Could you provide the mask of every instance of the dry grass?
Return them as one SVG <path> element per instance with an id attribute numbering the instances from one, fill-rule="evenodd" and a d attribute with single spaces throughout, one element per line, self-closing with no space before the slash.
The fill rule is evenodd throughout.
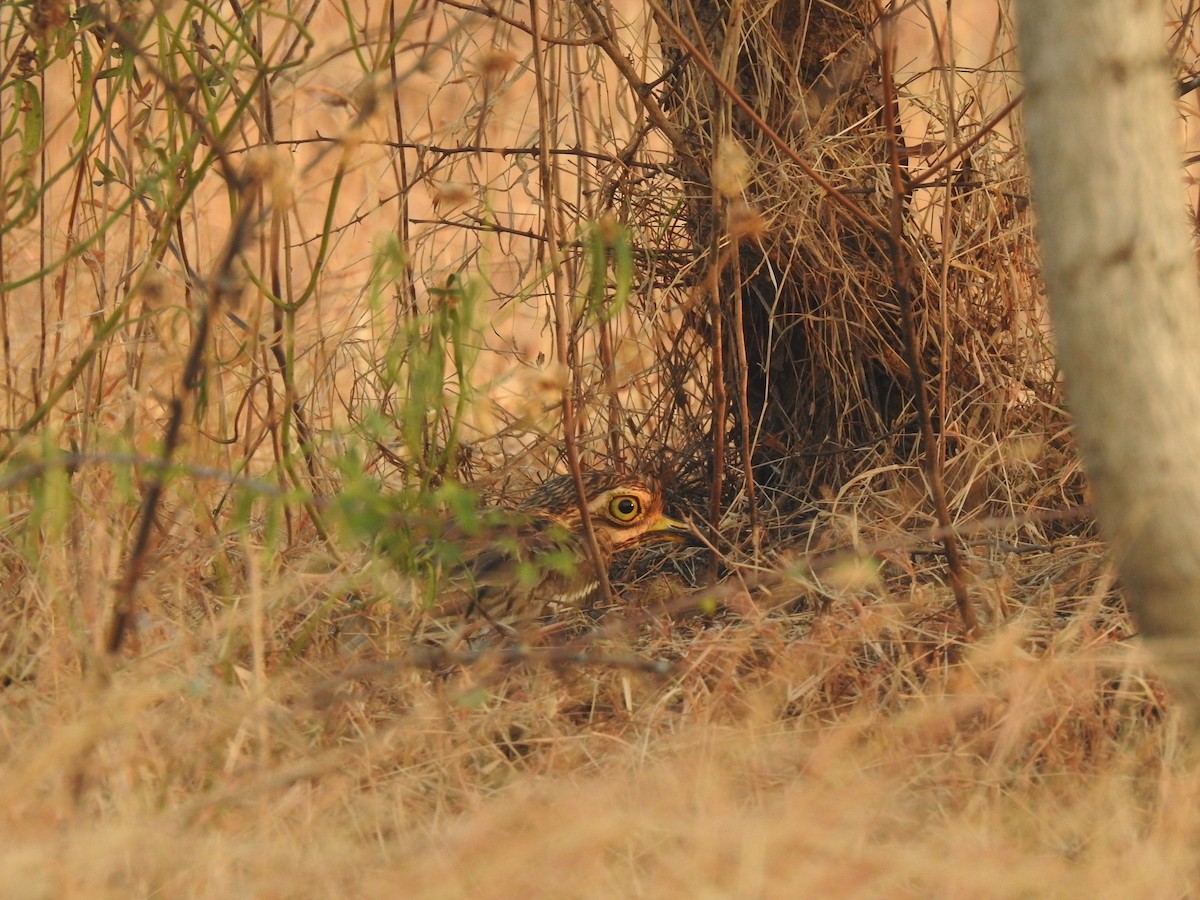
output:
<path id="1" fill-rule="evenodd" d="M 113 7 L 91 20 L 52 2 L 0 8 L 0 358 L 5 492 L 0 516 L 0 882 L 5 896 L 983 896 L 1189 897 L 1197 880 L 1198 784 L 1168 695 L 1143 659 L 1085 505 L 1086 491 L 1059 394 L 1040 297 L 1021 145 L 1006 104 L 1016 93 L 1007 20 L 981 3 L 940 42 L 916 5 L 902 22 L 894 91 L 909 172 L 942 172 L 908 198 L 904 236 L 873 233 L 791 158 L 808 161 L 858 212 L 885 222 L 893 196 L 869 3 L 838 20 L 834 4 L 741 6 L 740 30 L 715 27 L 704 3 L 671 5 L 676 35 L 638 4 L 545 4 L 531 39 L 526 7 L 441 4 L 252 7 L 237 27 L 196 7 Z M 485 501 L 514 497 L 574 455 L 583 463 L 660 470 L 681 510 L 708 524 L 719 557 L 636 557 L 613 571 L 623 601 L 584 620 L 558 622 L 540 644 L 432 660 L 409 653 L 422 539 L 470 485 Z M 940 478 L 979 635 L 964 643 L 928 480 Z M 937 466 L 924 465 L 898 298 L 907 291 L 937 442 Z M 755 125 L 699 64 L 672 67 L 695 49 L 765 120 Z M 1195 71 L 1194 21 L 1180 14 L 1171 38 L 1181 72 Z M 949 150 L 979 136 L 954 168 L 938 169 Z"/>

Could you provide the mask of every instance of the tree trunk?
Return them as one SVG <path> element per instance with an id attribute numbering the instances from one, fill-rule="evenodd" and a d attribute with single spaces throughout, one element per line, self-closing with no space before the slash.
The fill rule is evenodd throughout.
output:
<path id="1" fill-rule="evenodd" d="M 1200 393 L 1200 302 L 1195 259 L 1185 220 L 1181 165 L 1166 58 L 1162 4 L 1124 0 L 1018 0 L 1019 52 L 1025 74 L 1028 144 L 1044 257 L 1046 283 L 1069 404 L 1075 416 L 1083 460 L 1092 483 L 1098 519 L 1113 549 L 1131 611 L 1194 719 L 1200 725 Z"/>

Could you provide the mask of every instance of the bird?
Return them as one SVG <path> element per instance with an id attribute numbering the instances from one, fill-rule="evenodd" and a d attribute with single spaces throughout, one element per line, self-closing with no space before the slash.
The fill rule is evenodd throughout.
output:
<path id="1" fill-rule="evenodd" d="M 600 576 L 588 549 L 573 476 L 563 475 L 550 478 L 514 507 L 483 510 L 474 520 L 459 521 L 443 534 L 435 598 L 429 611 L 437 619 L 482 620 L 501 628 L 514 628 L 538 619 L 548 610 L 586 606 L 599 592 Z M 586 506 L 601 560 L 606 570 L 617 552 L 656 543 L 698 543 L 689 525 L 664 513 L 664 496 L 658 481 L 650 477 L 602 471 L 581 472 Z"/>

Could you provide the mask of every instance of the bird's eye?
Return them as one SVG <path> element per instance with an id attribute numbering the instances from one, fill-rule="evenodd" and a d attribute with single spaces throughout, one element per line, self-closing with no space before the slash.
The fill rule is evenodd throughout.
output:
<path id="1" fill-rule="evenodd" d="M 638 498 L 627 495 L 619 495 L 610 500 L 608 508 L 609 515 L 614 521 L 625 524 L 631 523 L 642 514 L 642 505 Z"/>

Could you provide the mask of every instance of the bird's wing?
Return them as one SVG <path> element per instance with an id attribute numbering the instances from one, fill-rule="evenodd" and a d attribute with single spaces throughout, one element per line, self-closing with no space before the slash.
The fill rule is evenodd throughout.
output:
<path id="1" fill-rule="evenodd" d="M 432 611 L 436 617 L 470 617 L 476 615 L 497 622 L 536 618 L 546 603 L 556 599 L 566 585 L 573 583 L 580 567 L 577 543 L 569 531 L 553 519 L 526 516 L 510 520 L 504 527 L 488 528 L 486 533 L 472 535 L 444 557 L 450 564 L 444 566 L 439 574 L 436 597 Z"/>

